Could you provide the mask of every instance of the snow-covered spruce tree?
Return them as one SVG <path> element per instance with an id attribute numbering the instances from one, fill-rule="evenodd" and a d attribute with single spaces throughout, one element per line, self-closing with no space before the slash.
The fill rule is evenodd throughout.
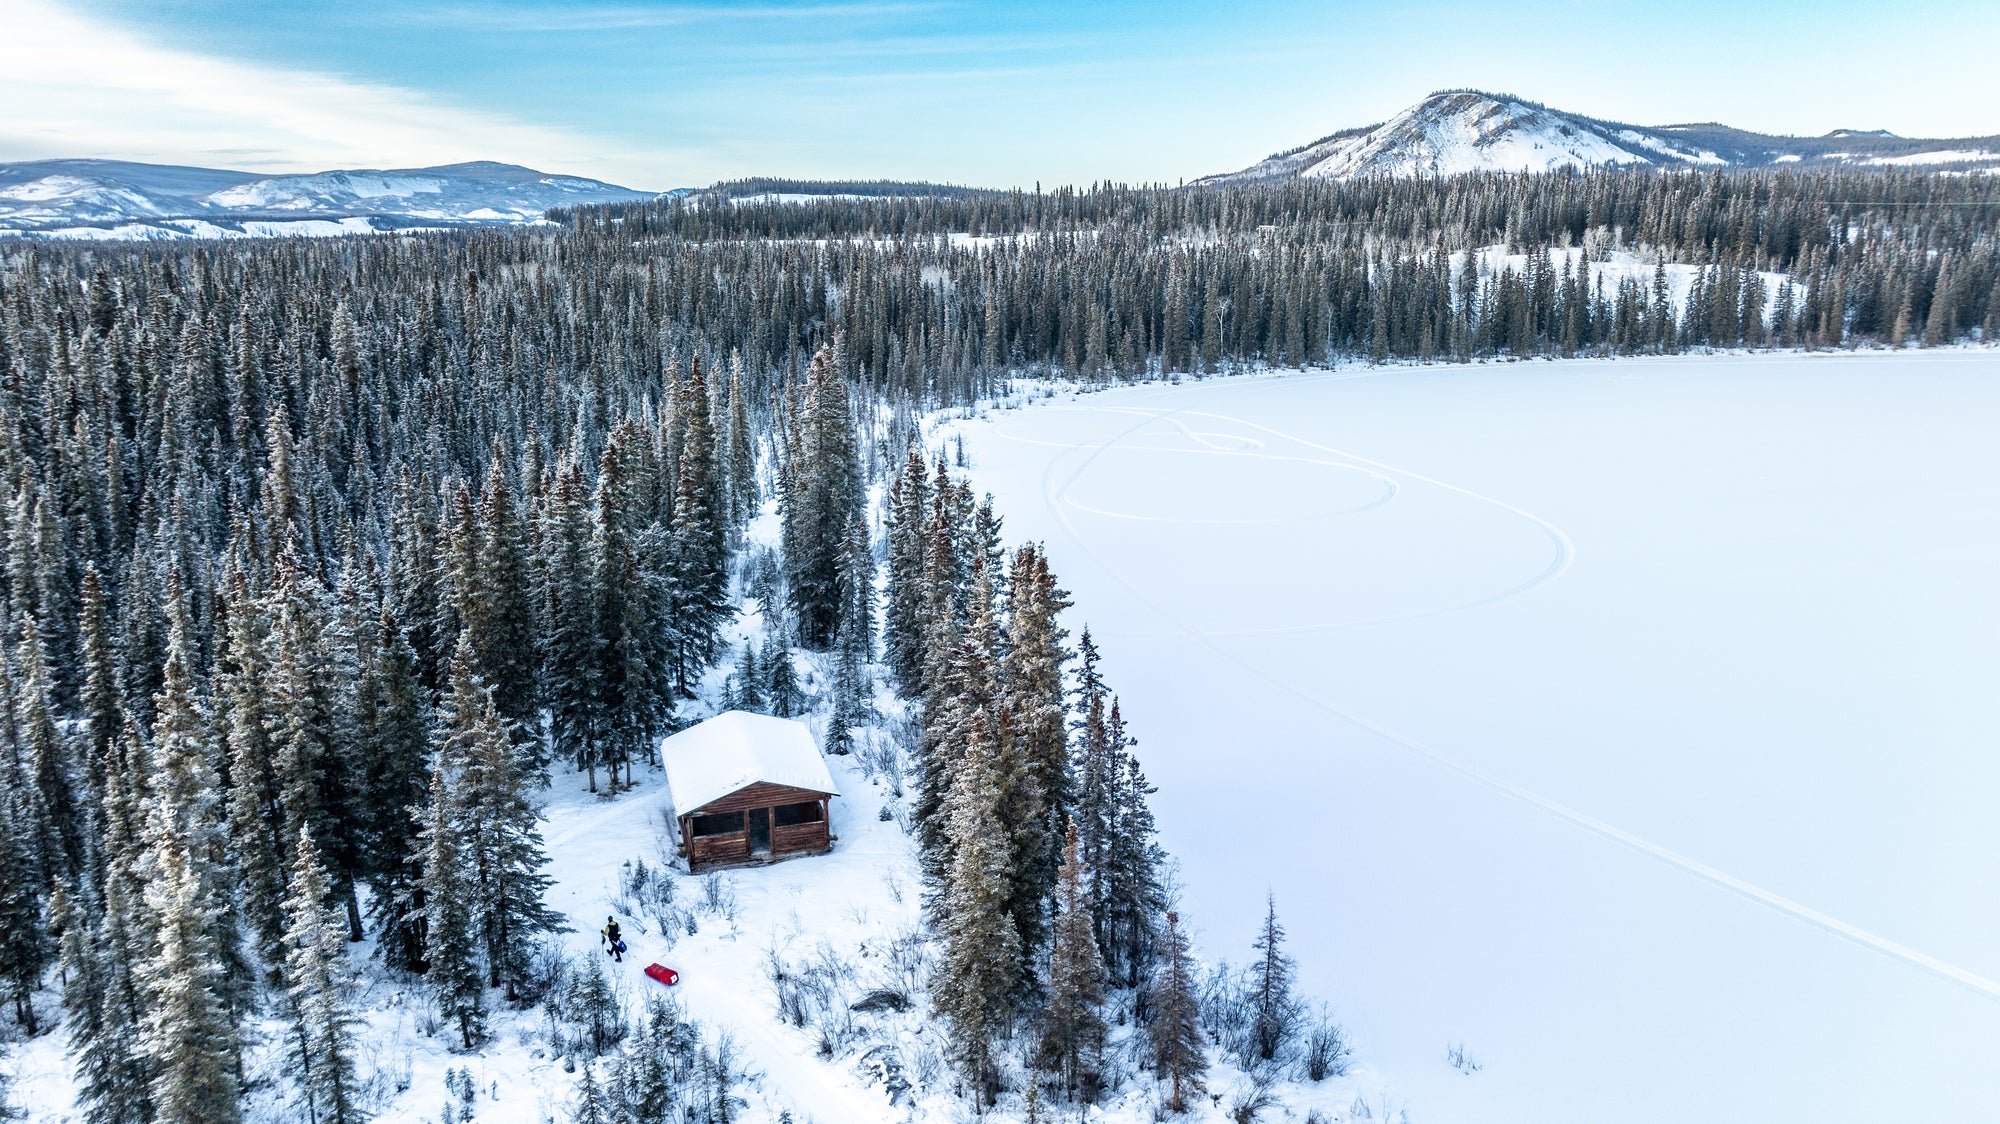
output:
<path id="1" fill-rule="evenodd" d="M 499 710 L 528 754 L 530 766 L 537 770 L 546 767 L 537 708 L 534 615 L 527 537 L 502 449 L 497 442 L 479 497 L 478 524 L 477 587 L 469 602 L 477 607 L 468 620 L 481 677 L 493 689 Z"/>
<path id="2" fill-rule="evenodd" d="M 736 673 L 736 707 L 747 711 L 760 712 L 765 708 L 763 689 L 763 674 L 760 670 L 754 643 L 746 638 Z"/>
<path id="3" fill-rule="evenodd" d="M 726 483 L 729 500 L 729 518 L 731 526 L 739 529 L 755 516 L 759 503 L 759 486 L 757 478 L 757 445 L 751 430 L 741 356 L 731 354 L 731 376 L 728 389 L 728 421 L 726 455 Z"/>
<path id="4" fill-rule="evenodd" d="M 138 834 L 139 800 L 125 764 L 128 758 L 142 764 L 146 755 L 135 728 L 128 721 L 118 742 L 126 748 L 107 757 L 104 791 L 103 847 L 107 861 L 100 909 L 91 912 L 87 903 L 65 897 L 61 921 L 61 957 L 69 1052 L 88 1124 L 140 1124 L 153 1118 L 151 1063 L 140 1034 L 145 997 L 136 972 L 150 955 L 150 919 L 143 900 L 146 861 Z"/>
<path id="5" fill-rule="evenodd" d="M 346 935 L 339 909 L 327 907 L 332 894 L 324 866 L 307 830 L 300 830 L 289 891 L 284 903 L 286 918 L 284 975 L 290 1008 L 298 1068 L 295 1075 L 311 1124 L 357 1124 L 366 1117 L 360 1107 L 354 1066 L 356 1018 L 353 1013 L 354 972 L 345 954 Z"/>
<path id="6" fill-rule="evenodd" d="M 838 644 L 843 651 L 851 651 L 859 657 L 857 663 L 863 665 L 873 658 L 875 647 L 876 612 L 875 563 L 867 515 L 858 511 L 849 530 L 843 558 L 843 582 L 852 601 L 843 616 Z"/>
<path id="7" fill-rule="evenodd" d="M 943 883 L 941 917 L 934 927 L 943 949 L 930 986 L 933 1009 L 947 1020 L 952 1059 L 980 1102 L 991 1106 L 1000 1088 L 995 1041 L 1011 1021 L 1020 987 L 1018 976 L 1018 927 L 1006 910 L 1009 853 L 997 807 L 1002 789 L 999 776 L 999 746 L 986 713 L 978 712 L 971 716 L 947 811 L 952 860 Z"/>
<path id="8" fill-rule="evenodd" d="M 1296 964 L 1282 949 L 1285 933 L 1277 918 L 1274 895 L 1267 893 L 1267 914 L 1253 946 L 1258 955 L 1250 970 L 1248 989 L 1251 1017 L 1243 1060 L 1247 1066 L 1275 1061 L 1290 1043 L 1302 1014 L 1301 1005 L 1292 990 Z"/>
<path id="9" fill-rule="evenodd" d="M 1101 948 L 1126 987 L 1138 987 L 1154 957 L 1157 920 L 1165 903 L 1159 873 L 1163 860 L 1148 799 L 1154 790 L 1144 775 L 1115 697 L 1107 720 L 1108 742 L 1115 749 L 1112 829 L 1102 854 Z"/>
<path id="10" fill-rule="evenodd" d="M 422 855 L 417 841 L 418 825 L 408 810 L 422 804 L 427 780 L 431 718 L 428 696 L 418 680 L 418 661 L 403 629 L 386 606 L 377 621 L 371 659 L 363 671 L 358 689 L 367 700 L 366 722 L 358 732 L 362 769 L 363 796 L 360 805 L 362 866 L 373 892 L 372 910 L 380 954 L 390 967 L 416 971 L 423 960 L 421 924 Z"/>
<path id="11" fill-rule="evenodd" d="M 1081 858 L 1075 825 L 1066 828 L 1062 863 L 1055 889 L 1055 905 L 1045 1005 L 1040 1016 L 1039 1063 L 1061 1079 L 1068 1097 L 1089 1096 L 1094 1079 L 1094 1067 L 1108 1031 L 1099 1009 L 1104 999 L 1106 975 L 1094 932 L 1089 873 Z"/>
<path id="12" fill-rule="evenodd" d="M 472 1049 L 485 1035 L 484 984 L 478 959 L 479 945 L 473 914 L 473 877 L 459 841 L 458 821 L 462 814 L 441 760 L 434 764 L 427 807 L 418 810 L 422 856 L 422 895 L 423 969 L 432 1002 L 458 1028 L 462 1048 Z"/>
<path id="13" fill-rule="evenodd" d="M 884 657 L 900 691 L 909 698 L 921 695 L 926 639 L 924 583 L 926 568 L 925 554 L 930 510 L 928 470 L 915 445 L 911 446 L 904 466 L 893 481 L 887 498 L 885 602 L 883 612 Z"/>
<path id="14" fill-rule="evenodd" d="M 596 1078 L 594 1065 L 587 1061 L 580 1068 L 576 1091 L 569 1118 L 571 1124 L 616 1124 L 613 1105 Z"/>
<path id="15" fill-rule="evenodd" d="M 849 531 L 864 502 L 864 487 L 846 382 L 836 350 L 829 345 L 815 353 L 807 371 L 802 409 L 797 421 L 796 452 L 781 501 L 782 539 L 792 614 L 797 624 L 799 641 L 808 648 L 824 649 L 838 640 L 843 616 L 853 599 L 845 587 L 843 562 Z"/>
<path id="16" fill-rule="evenodd" d="M 665 579 L 669 592 L 666 620 L 673 630 L 674 687 L 685 695 L 693 678 L 715 658 L 720 628 L 730 611 L 727 601 L 728 586 L 729 498 L 720 469 L 710 410 L 710 396 L 698 357 L 690 366 L 688 378 L 675 388 L 676 417 L 680 425 L 680 449 L 673 495 L 673 521 Z"/>
<path id="17" fill-rule="evenodd" d="M 219 755 L 212 743 L 212 729 L 190 665 L 191 625 L 177 580 L 168 595 L 169 636 L 161 688 L 155 698 L 149 769 L 143 778 L 148 796 L 136 864 L 154 933 L 149 948 L 164 951 L 163 927 L 197 916 L 208 929 L 197 947 L 183 939 L 182 954 L 195 947 L 201 956 L 202 986 L 211 988 L 232 1031 L 219 1041 L 227 1048 L 230 1073 L 239 1079 L 242 1072 L 241 1044 L 233 1031 L 254 1004 L 252 972 L 242 951 L 220 780 L 212 763 Z M 164 880 L 158 865 L 167 850 L 174 850 L 192 885 L 192 899 L 182 904 L 181 920 L 169 919 L 153 899 Z M 160 1002 L 157 990 L 144 990 L 149 1018 Z"/>
<path id="18" fill-rule="evenodd" d="M 155 921 L 155 948 L 139 974 L 146 997 L 140 1044 L 150 1064 L 150 1096 L 157 1124 L 230 1124 L 240 1118 L 237 1079 L 233 1076 L 240 1047 L 235 1024 L 221 995 L 226 985 L 215 937 L 216 917 L 208 903 L 210 895 L 187 834 L 167 828 L 158 832 L 154 846 L 155 873 L 145 892 L 148 911 Z"/>
<path id="19" fill-rule="evenodd" d="M 438 566 L 440 522 L 435 484 L 420 468 L 406 465 L 399 470 L 393 491 L 388 570 L 388 599 L 395 616 L 403 623 L 419 661 L 420 679 L 429 690 L 439 688 L 448 651 L 441 646 L 440 606 L 444 604 L 442 574 Z"/>
<path id="20" fill-rule="evenodd" d="M 623 765 L 629 785 L 632 758 L 647 752 L 652 738 L 672 720 L 674 659 L 666 536 L 661 528 L 649 521 L 649 495 L 658 482 L 651 478 L 639 427 L 628 422 L 614 429 L 599 463 L 591 543 L 591 585 L 597 597 L 594 687 L 601 753 L 617 785 L 616 769 Z"/>
<path id="21" fill-rule="evenodd" d="M 93 823 L 102 824 L 104 792 L 104 772 L 123 725 L 122 676 L 102 585 L 96 566 L 87 562 L 80 588 L 79 630 L 83 665 L 79 699 L 82 741 L 78 759 L 90 787 Z M 93 854 L 92 882 L 102 880 L 105 859 L 100 845 Z"/>
<path id="22" fill-rule="evenodd" d="M 301 826 L 325 847 L 336 893 L 346 908 L 350 939 L 359 940 L 363 934 L 355 878 L 359 855 L 357 803 L 361 790 L 344 715 L 337 703 L 339 692 L 332 645 L 326 642 L 330 622 L 325 589 L 299 556 L 289 551 L 280 555 L 268 609 L 270 621 L 267 734 L 274 757 L 287 836 Z"/>
<path id="23" fill-rule="evenodd" d="M 447 828 L 452 831 L 470 882 L 469 914 L 484 955 L 488 987 L 505 986 L 511 1001 L 527 971 L 535 938 L 561 928 L 560 916 L 546 907 L 543 898 L 550 881 L 536 812 L 526 796 L 530 779 L 520 765 L 519 752 L 498 713 L 491 689 L 478 680 L 469 643 L 462 638 L 451 668 L 452 694 L 440 714 L 437 761 L 449 790 Z"/>
<path id="24" fill-rule="evenodd" d="M 617 1045 L 625 1030 L 619 997 L 605 973 L 603 960 L 590 956 L 584 969 L 571 977 L 563 997 L 562 1005 L 565 1018 L 580 1029 L 580 1039 L 574 1044 L 587 1050 L 586 1060 L 601 1057 Z"/>
<path id="25" fill-rule="evenodd" d="M 228 803 L 231 847 L 240 884 L 239 898 L 247 928 L 266 964 L 279 964 L 284 926 L 281 904 L 285 887 L 284 838 L 285 811 L 269 733 L 275 726 L 268 703 L 268 623 L 260 600 L 253 595 L 245 564 L 238 558 L 225 579 L 224 630 L 227 638 L 213 677 L 226 738 L 230 772 Z"/>
<path id="26" fill-rule="evenodd" d="M 1091 873 L 1096 933 L 1101 949 L 1107 941 L 1104 912 L 1106 881 L 1105 861 L 1110 851 L 1117 817 L 1122 770 L 1121 747 L 1115 746 L 1110 726 L 1111 695 L 1099 669 L 1100 654 L 1087 626 L 1079 638 L 1071 770 L 1072 784 L 1071 820 L 1078 832 L 1081 857 Z"/>
<path id="27" fill-rule="evenodd" d="M 26 788 L 10 778 L 0 789 L 0 980 L 13 1007 L 15 1019 L 30 1037 L 40 1031 L 32 1000 L 54 951 L 42 887 L 44 882 L 34 837 L 36 825 Z"/>
<path id="28" fill-rule="evenodd" d="M 81 877 L 86 867 L 86 835 L 82 805 L 75 792 L 69 742 L 58 729 L 54 718 L 55 688 L 45 656 L 41 627 L 32 614 L 20 617 L 20 642 L 14 652 L 16 666 L 12 730 L 31 775 L 39 824 L 33 839 L 38 853 L 36 868 L 47 886 L 59 877 L 73 881 Z"/>
<path id="29" fill-rule="evenodd" d="M 825 752 L 835 755 L 848 755 L 854 748 L 853 730 L 865 719 L 868 705 L 864 695 L 866 684 L 861 655 L 851 645 L 843 645 L 837 660 L 832 688 L 833 699 L 825 739 Z"/>
<path id="30" fill-rule="evenodd" d="M 991 584 L 983 565 L 975 564 L 966 598 L 966 621 L 952 648 L 936 650 L 948 663 L 927 673 L 922 752 L 918 761 L 917 798 L 912 810 L 923 869 L 932 887 L 942 887 L 953 862 L 950 803 L 974 718 L 983 716 L 989 738 L 993 739 L 995 799 L 1004 801 L 1017 795 L 1023 771 L 1012 743 L 1010 716 L 1005 716 L 998 674 L 1001 635 Z M 1014 835 L 1008 809 L 997 808 L 1006 855 L 1002 870 L 1004 898 L 1010 902 L 1015 898 Z"/>
<path id="31" fill-rule="evenodd" d="M 554 753 L 589 775 L 589 790 L 595 793 L 597 770 L 603 764 L 602 745 L 605 735 L 598 690 L 600 636 L 597 615 L 600 598 L 593 564 L 592 517 L 581 471 L 572 457 L 565 457 L 557 468 L 538 515 L 539 556 L 535 568 L 541 674 L 539 696 L 547 707 Z"/>
<path id="32" fill-rule="evenodd" d="M 1044 921 L 1054 890 L 1071 804 L 1067 712 L 1062 670 L 1069 656 L 1063 642 L 1068 637 L 1055 618 L 1068 603 L 1065 593 L 1057 587 L 1039 548 L 1025 544 L 1015 554 L 1011 571 L 1005 651 L 1000 664 L 1003 703 L 1010 719 L 1019 780 L 1006 805 L 1014 851 L 1011 909 L 1022 928 L 1021 942 L 1025 955 L 1034 956 L 1045 944 Z"/>
<path id="33" fill-rule="evenodd" d="M 1191 1095 L 1205 1091 L 1204 1076 L 1208 1067 L 1205 1036 L 1200 1024 L 1193 959 L 1189 941 L 1176 912 L 1168 910 L 1159 966 L 1151 988 L 1150 1003 L 1153 1017 L 1146 1027 L 1156 1073 L 1170 1083 L 1169 1108 L 1175 1112 L 1185 1112 Z"/>
<path id="34" fill-rule="evenodd" d="M 761 659 L 766 675 L 764 686 L 765 699 L 770 713 L 780 717 L 791 717 L 799 713 L 803 706 L 803 699 L 791 651 L 778 631 L 767 633 Z"/>

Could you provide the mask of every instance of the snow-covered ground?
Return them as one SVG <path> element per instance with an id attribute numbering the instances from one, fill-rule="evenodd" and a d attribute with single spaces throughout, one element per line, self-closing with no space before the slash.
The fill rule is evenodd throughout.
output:
<path id="1" fill-rule="evenodd" d="M 1267 885 L 1274 889 L 1310 989 L 1338 1002 L 1359 1049 L 1420 1122 L 1985 1121 L 2000 1112 L 2000 733 L 2000 441 L 2000 354 L 1950 351 L 1503 364 L 1241 377 L 1068 396 L 959 423 L 976 488 L 994 492 L 1011 540 L 1042 539 L 1075 604 L 1069 626 L 1092 625 L 1155 782 L 1164 843 L 1182 859 L 1189 911 L 1210 950 L 1247 945 Z M 1470 1075 L 1446 1063 L 1455 1042 L 1483 1067 Z"/>

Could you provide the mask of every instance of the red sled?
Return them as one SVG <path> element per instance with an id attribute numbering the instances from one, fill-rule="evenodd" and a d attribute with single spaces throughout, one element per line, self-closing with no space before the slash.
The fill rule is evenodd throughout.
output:
<path id="1" fill-rule="evenodd" d="M 678 983 L 679 974 L 674 970 L 654 962 L 644 969 L 646 975 L 666 986 L 672 986 Z"/>

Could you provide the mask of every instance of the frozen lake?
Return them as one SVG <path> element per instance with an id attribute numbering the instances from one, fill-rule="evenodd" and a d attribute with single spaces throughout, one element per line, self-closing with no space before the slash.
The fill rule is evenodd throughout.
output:
<path id="1" fill-rule="evenodd" d="M 1426 1122 L 1993 1121 L 2000 1112 L 2000 616 L 2000 353 L 1946 352 L 1577 362 L 1355 371 L 1151 385 L 1041 403 L 961 424 L 976 488 L 994 492 L 1010 540 L 1039 539 L 1101 645 L 1155 783 L 1164 842 L 1183 862 L 1187 905 L 1209 954 L 1244 958 L 1268 883 L 1312 991 L 1336 1003 L 1374 1075 Z M 1461 1042 L 1484 1069 L 1468 1077 L 1446 1065 L 1447 1044 Z"/>

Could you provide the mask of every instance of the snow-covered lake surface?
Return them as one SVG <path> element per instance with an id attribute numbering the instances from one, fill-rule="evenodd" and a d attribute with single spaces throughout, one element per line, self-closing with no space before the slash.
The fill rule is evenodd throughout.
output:
<path id="1" fill-rule="evenodd" d="M 1186 901 L 1207 953 L 1245 955 L 1267 885 L 1275 891 L 1308 987 L 1339 1005 L 1368 1065 L 1395 1084 L 1416 1122 L 1991 1121 L 2000 1114 L 2000 479 L 2000 353 L 1730 357 L 1362 370 L 1155 385 L 1052 400 L 961 424 L 975 488 L 994 492 L 1011 540 L 1040 539 L 1102 648 L 1154 781 L 1165 844 L 1183 861 Z M 1458 1041 L 1484 1068 L 1468 1076 L 1446 1065 L 1447 1045 Z"/>

